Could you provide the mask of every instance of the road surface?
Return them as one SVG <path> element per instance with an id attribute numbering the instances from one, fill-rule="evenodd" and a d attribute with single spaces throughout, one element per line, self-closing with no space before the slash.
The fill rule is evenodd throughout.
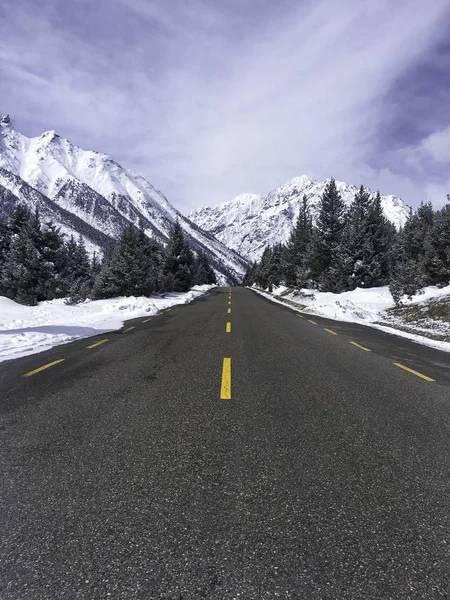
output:
<path id="1" fill-rule="evenodd" d="M 222 599 L 326 599 L 445 598 L 450 596 L 450 355 L 369 328 L 295 313 L 244 288 L 218 288 L 191 304 L 173 308 L 156 317 L 128 322 L 121 331 L 84 340 L 0 365 L 0 463 L 1 467 L 0 596 L 4 600 L 126 599 L 159 600 Z"/>

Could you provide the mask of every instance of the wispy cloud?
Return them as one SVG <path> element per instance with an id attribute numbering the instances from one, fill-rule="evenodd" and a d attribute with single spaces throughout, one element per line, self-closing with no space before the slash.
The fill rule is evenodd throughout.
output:
<path id="1" fill-rule="evenodd" d="M 24 132 L 36 134 L 53 127 L 80 145 L 106 151 L 159 186 L 181 210 L 226 200 L 243 191 L 266 192 L 290 177 L 304 173 L 321 179 L 330 175 L 404 196 L 407 202 L 416 203 L 431 193 L 439 195 L 446 184 L 445 167 L 450 160 L 446 117 L 412 144 L 395 148 L 395 140 L 383 138 L 383 130 L 388 120 L 392 124 L 392 109 L 405 120 L 404 106 L 392 107 L 386 99 L 404 74 L 435 49 L 448 30 L 448 0 L 380 1 L 371 3 L 354 0 L 282 1 L 276 4 L 267 0 L 251 2 L 194 0 L 190 2 L 181 1 L 121 0 L 117 2 L 78 0 L 72 3 L 38 0 L 7 0 L 3 17 L 0 13 L 0 111 L 10 112 Z M 423 152 L 431 166 L 429 172 L 423 172 Z M 438 95 L 429 90 L 430 103 Z"/>

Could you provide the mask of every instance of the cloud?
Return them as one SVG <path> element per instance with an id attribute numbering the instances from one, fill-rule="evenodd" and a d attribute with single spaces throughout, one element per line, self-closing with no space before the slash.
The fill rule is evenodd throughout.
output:
<path id="1" fill-rule="evenodd" d="M 422 141 L 421 146 L 424 152 L 428 154 L 434 161 L 441 163 L 450 163 L 450 126 L 438 131 L 434 132 Z"/>
<path id="2" fill-rule="evenodd" d="M 243 191 L 265 192 L 303 172 L 318 178 L 335 177 L 381 189 L 382 193 L 403 193 L 407 202 L 418 203 L 429 186 L 445 185 L 435 172 L 431 178 L 419 170 L 417 152 L 405 147 L 389 153 L 393 165 L 380 165 L 374 154 L 386 117 L 386 96 L 404 72 L 429 52 L 446 31 L 447 0 L 362 3 L 356 0 L 309 0 L 299 3 L 291 0 L 242 2 L 222 0 L 212 3 L 205 0 L 179 1 L 121 0 L 117 2 L 77 0 L 69 5 L 61 1 L 10 0 L 11 7 L 0 20 L 0 112 L 10 112 L 18 125 L 27 134 L 54 128 L 80 146 L 105 151 L 148 178 L 181 210 L 224 201 Z M 431 161 L 443 163 L 448 151 L 444 132 L 429 135 L 422 148 Z"/>

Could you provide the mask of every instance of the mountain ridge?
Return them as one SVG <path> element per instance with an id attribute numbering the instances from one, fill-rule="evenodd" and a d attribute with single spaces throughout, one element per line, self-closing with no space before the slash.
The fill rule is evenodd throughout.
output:
<path id="1" fill-rule="evenodd" d="M 70 232 L 80 233 L 86 238 L 91 250 L 105 248 L 105 239 L 94 235 L 94 229 L 113 241 L 117 238 L 127 223 L 144 226 L 146 234 L 165 242 L 175 220 L 179 221 L 194 250 L 205 250 L 215 270 L 222 275 L 222 280 L 239 281 L 245 272 L 247 261 L 215 239 L 209 232 L 204 232 L 170 204 L 166 197 L 143 177 L 123 167 L 108 155 L 94 151 L 81 149 L 52 130 L 45 132 L 38 137 L 29 138 L 15 130 L 8 115 L 0 116 L 0 186 L 3 191 L 0 198 L 8 196 L 11 203 L 11 194 L 32 208 L 44 207 L 58 225 L 63 225 Z M 86 224 L 85 232 L 79 231 L 80 221 Z M 4 202 L 0 209 L 0 213 L 6 211 Z M 60 223 L 63 214 L 66 223 Z"/>
<path id="2" fill-rule="evenodd" d="M 241 194 L 230 200 L 214 206 L 195 209 L 189 213 L 188 217 L 201 228 L 212 233 L 223 243 L 251 261 L 259 260 L 266 246 L 287 241 L 297 218 L 300 205 L 305 194 L 314 221 L 317 217 L 324 188 L 330 179 L 320 182 L 305 175 L 291 179 L 265 195 L 249 193 Z M 408 214 L 408 209 L 401 199 L 392 195 L 381 195 L 381 202 L 384 214 L 398 228 L 403 226 Z M 358 188 L 353 185 L 340 181 L 336 181 L 337 187 L 346 205 L 350 204 Z"/>

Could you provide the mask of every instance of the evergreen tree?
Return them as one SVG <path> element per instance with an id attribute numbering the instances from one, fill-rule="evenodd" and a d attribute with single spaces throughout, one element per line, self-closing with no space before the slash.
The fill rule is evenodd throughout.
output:
<path id="1" fill-rule="evenodd" d="M 80 235 L 75 245 L 74 253 L 71 259 L 71 272 L 68 304 L 74 304 L 82 302 L 91 295 L 94 281 L 94 276 L 91 269 L 91 263 L 85 245 L 84 239 Z"/>
<path id="2" fill-rule="evenodd" d="M 172 228 L 166 250 L 166 255 L 163 270 L 165 277 L 164 287 L 165 291 L 173 291 L 186 292 L 192 287 L 195 276 L 195 271 L 194 256 L 185 238 L 180 224 L 177 220 Z"/>
<path id="3" fill-rule="evenodd" d="M 2 282 L 1 274 L 2 270 L 10 244 L 10 230 L 8 229 L 6 221 L 0 220 L 0 295 L 6 295 L 6 289 L 3 287 Z"/>
<path id="4" fill-rule="evenodd" d="M 64 242 L 64 237 L 57 226 L 50 222 L 40 227 L 38 231 L 35 227 L 35 242 L 41 256 L 42 266 L 44 273 L 41 277 L 38 296 L 40 300 L 47 300 L 65 296 L 68 290 L 64 277 L 67 260 L 66 248 Z"/>
<path id="5" fill-rule="evenodd" d="M 269 264 L 268 277 L 269 290 L 272 291 L 274 286 L 278 287 L 283 279 L 282 264 L 283 247 L 282 244 L 275 244 L 271 251 L 271 255 Z"/>
<path id="6" fill-rule="evenodd" d="M 428 238 L 428 216 L 423 219 L 411 209 L 409 215 L 404 227 L 398 234 L 395 241 L 392 252 L 392 262 L 389 285 L 389 288 L 395 302 L 399 303 L 403 295 L 412 296 L 416 294 L 428 281 L 428 277 L 425 269 L 424 262 L 425 249 L 424 238 Z M 428 211 L 426 210 L 421 214 L 427 215 Z"/>
<path id="7" fill-rule="evenodd" d="M 440 210 L 435 212 L 424 243 L 425 248 L 424 253 L 424 267 L 428 276 L 429 282 L 438 285 L 447 285 L 450 281 L 450 196 L 447 196 L 448 203 Z"/>
<path id="8" fill-rule="evenodd" d="M 381 204 L 381 197 L 379 193 L 372 200 L 369 192 L 361 185 L 349 210 L 341 241 L 341 246 L 339 252 L 342 273 L 341 284 L 342 290 L 360 287 L 371 287 L 388 284 L 389 276 L 389 261 L 391 246 L 395 230 L 383 215 Z"/>
<path id="9" fill-rule="evenodd" d="M 103 264 L 99 275 L 96 279 L 94 293 L 95 297 L 105 298 L 119 296 L 131 295 L 138 296 L 147 294 L 147 265 L 144 246 L 146 242 L 133 226 L 129 225 L 124 229 L 118 242 Z"/>
<path id="10" fill-rule="evenodd" d="M 261 257 L 261 259 L 257 266 L 254 277 L 256 284 L 260 287 L 264 289 L 268 288 L 269 284 L 269 279 L 270 267 L 272 256 L 272 251 L 270 246 L 266 246 Z"/>
<path id="11" fill-rule="evenodd" d="M 281 257 L 283 268 L 283 274 L 284 280 L 287 286 L 291 286 L 303 287 L 307 282 L 309 275 L 309 270 L 307 266 L 308 254 L 308 250 L 311 243 L 313 230 L 312 221 L 307 202 L 306 196 L 304 194 L 296 222 L 285 248 L 281 253 Z"/>
<path id="12" fill-rule="evenodd" d="M 25 226 L 16 233 L 12 235 L 11 242 L 3 263 L 0 275 L 1 286 L 4 291 L 6 296 L 20 303 L 33 306 L 37 304 L 41 270 L 41 258 L 37 249 L 31 236 L 29 227 Z"/>
<path id="13" fill-rule="evenodd" d="M 217 282 L 215 273 L 210 264 L 206 254 L 202 249 L 198 254 L 196 262 L 196 274 L 195 278 L 196 284 L 200 285 L 205 284 L 214 284 Z"/>
<path id="14" fill-rule="evenodd" d="M 316 226 L 313 231 L 310 253 L 308 259 L 308 264 L 312 277 L 323 291 L 341 291 L 341 281 L 342 277 L 339 251 L 342 234 L 345 222 L 345 206 L 339 193 L 334 179 L 332 178 L 325 188 L 322 199 Z"/>
<path id="15" fill-rule="evenodd" d="M 255 277 L 258 266 L 258 265 L 257 261 L 254 261 L 247 269 L 243 279 L 242 285 L 245 286 L 252 286 L 255 282 Z"/>

